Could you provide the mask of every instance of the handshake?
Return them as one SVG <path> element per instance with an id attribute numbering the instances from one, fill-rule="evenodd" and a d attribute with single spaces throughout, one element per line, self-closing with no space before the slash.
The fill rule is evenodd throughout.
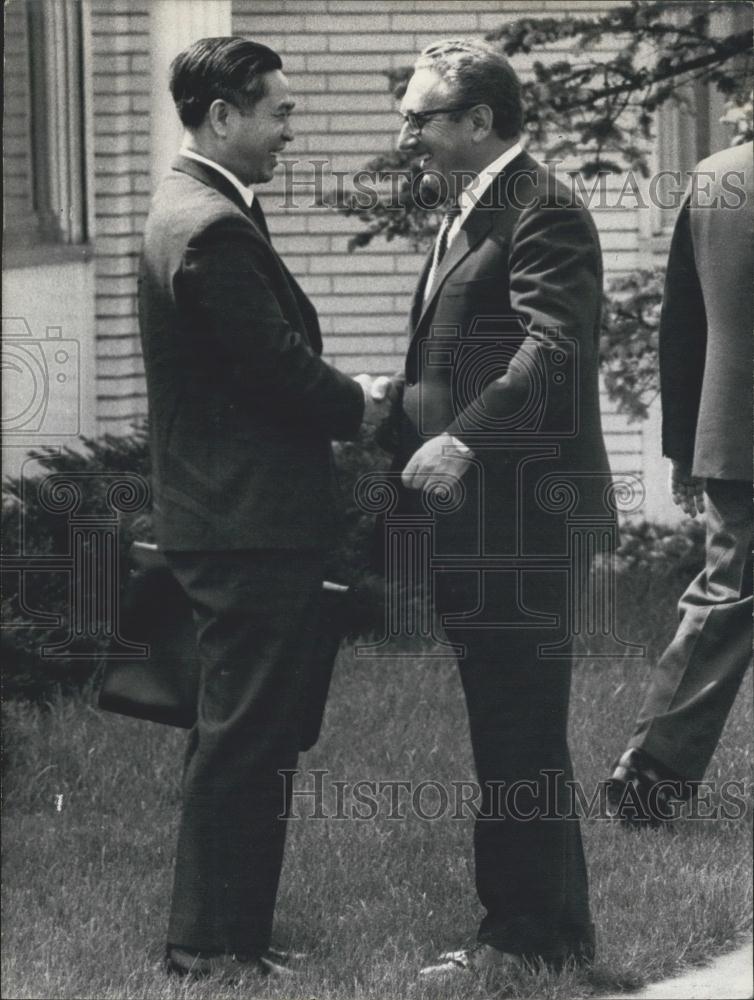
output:
<path id="1" fill-rule="evenodd" d="M 403 385 L 403 376 L 380 376 L 375 378 L 367 374 L 362 374 L 353 378 L 363 389 L 365 404 L 363 422 L 372 425 L 379 425 L 390 416 L 394 405 L 400 401 Z"/>

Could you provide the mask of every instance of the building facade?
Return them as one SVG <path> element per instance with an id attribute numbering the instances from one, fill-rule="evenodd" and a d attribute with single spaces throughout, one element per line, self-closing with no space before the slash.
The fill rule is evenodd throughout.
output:
<path id="1" fill-rule="evenodd" d="M 10 0 L 6 5 L 5 157 L 3 306 L 4 326 L 4 436 L 6 461 L 11 469 L 33 445 L 72 443 L 77 435 L 124 434 L 146 413 L 146 396 L 136 313 L 136 279 L 140 243 L 153 186 L 180 145 L 180 130 L 166 86 L 172 56 L 198 37 L 235 33 L 255 38 L 280 51 L 296 98 L 295 141 L 286 153 L 308 177 L 319 173 L 325 190 L 395 144 L 398 120 L 385 71 L 409 65 L 420 48 L 442 36 L 479 35 L 517 17 L 571 13 L 569 0 L 372 0 L 56 0 Z M 402 364 L 406 313 L 422 257 L 405 244 L 375 239 L 367 248 L 349 253 L 348 242 L 363 224 L 315 202 L 304 182 L 286 195 L 284 171 L 273 182 L 260 191 L 276 246 L 319 310 L 328 358 L 345 372 L 390 373 Z M 594 208 L 604 253 L 606 280 L 641 267 L 663 266 L 674 213 L 628 206 Z M 645 423 L 628 423 L 604 396 L 605 428 L 613 470 L 641 475 L 648 491 L 643 513 L 653 519 L 674 520 L 678 515 L 666 499 L 656 405 Z M 730 134 L 717 122 L 723 109 L 715 96 L 704 93 L 687 107 L 664 110 L 652 156 L 655 168 L 686 169 L 711 150 L 730 144 Z M 581 2 L 580 12 L 605 10 L 606 2 Z M 535 56 L 514 66 L 525 77 Z M 614 177 L 609 183 L 619 189 L 624 178 Z"/>

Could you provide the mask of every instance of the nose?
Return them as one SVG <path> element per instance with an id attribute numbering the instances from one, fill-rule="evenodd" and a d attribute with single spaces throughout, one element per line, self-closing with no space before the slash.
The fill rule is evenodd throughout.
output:
<path id="1" fill-rule="evenodd" d="M 399 151 L 405 151 L 413 149 L 417 144 L 419 140 L 419 137 L 409 131 L 408 122 L 404 121 L 401 126 L 398 139 L 397 147 Z"/>
<path id="2" fill-rule="evenodd" d="M 294 137 L 294 133 L 292 127 L 291 121 L 286 121 L 285 128 L 284 127 L 282 138 L 287 142 L 293 141 Z"/>

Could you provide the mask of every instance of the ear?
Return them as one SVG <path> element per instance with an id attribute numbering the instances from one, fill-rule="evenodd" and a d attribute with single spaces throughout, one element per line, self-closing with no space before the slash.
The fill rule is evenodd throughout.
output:
<path id="1" fill-rule="evenodd" d="M 230 111 L 230 106 L 224 99 L 216 99 L 210 106 L 207 113 L 207 120 L 214 133 L 220 137 L 226 137 L 228 128 L 228 119 Z"/>
<path id="2" fill-rule="evenodd" d="M 480 104 L 471 109 L 471 119 L 474 141 L 481 141 L 487 138 L 493 132 L 493 113 L 491 108 L 485 104 Z"/>

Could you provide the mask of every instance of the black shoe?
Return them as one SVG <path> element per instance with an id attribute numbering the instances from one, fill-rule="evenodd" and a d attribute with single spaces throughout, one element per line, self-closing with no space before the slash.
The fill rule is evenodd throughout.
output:
<path id="1" fill-rule="evenodd" d="M 282 978 L 295 978 L 298 974 L 279 959 L 279 951 L 274 955 L 266 952 L 264 955 L 252 957 L 239 954 L 221 953 L 216 954 L 169 946 L 166 958 L 167 973 L 197 979 L 215 976 L 227 982 L 236 981 L 245 976 L 261 977 L 272 976 Z"/>
<path id="2" fill-rule="evenodd" d="M 311 952 L 303 950 L 298 950 L 270 944 L 266 950 L 263 957 L 279 964 L 286 966 L 295 966 L 307 962 L 311 957 Z"/>
<path id="3" fill-rule="evenodd" d="M 674 802 L 688 798 L 688 790 L 684 780 L 643 750 L 631 746 L 616 763 L 613 772 L 607 783 L 607 798 L 610 815 L 626 826 L 655 828 L 670 824 L 678 816 Z"/>
<path id="4" fill-rule="evenodd" d="M 436 982 L 455 979 L 462 980 L 492 972 L 498 975 L 509 973 L 522 967 L 521 959 L 517 956 L 500 951 L 486 944 L 476 944 L 468 948 L 443 953 L 438 958 L 436 963 L 422 967 L 419 972 L 420 979 L 424 982 Z"/>
<path id="5" fill-rule="evenodd" d="M 531 952 L 520 954 L 502 951 L 486 943 L 477 943 L 468 948 L 441 954 L 435 963 L 420 969 L 419 976 L 422 981 L 439 981 L 449 979 L 463 980 L 475 975 L 480 976 L 491 972 L 498 977 L 513 974 L 522 970 L 532 972 L 544 967 L 558 974 L 569 965 L 573 967 L 591 965 L 595 952 L 593 927 L 589 927 L 587 935 L 572 946 L 551 947 L 540 953 Z"/>

